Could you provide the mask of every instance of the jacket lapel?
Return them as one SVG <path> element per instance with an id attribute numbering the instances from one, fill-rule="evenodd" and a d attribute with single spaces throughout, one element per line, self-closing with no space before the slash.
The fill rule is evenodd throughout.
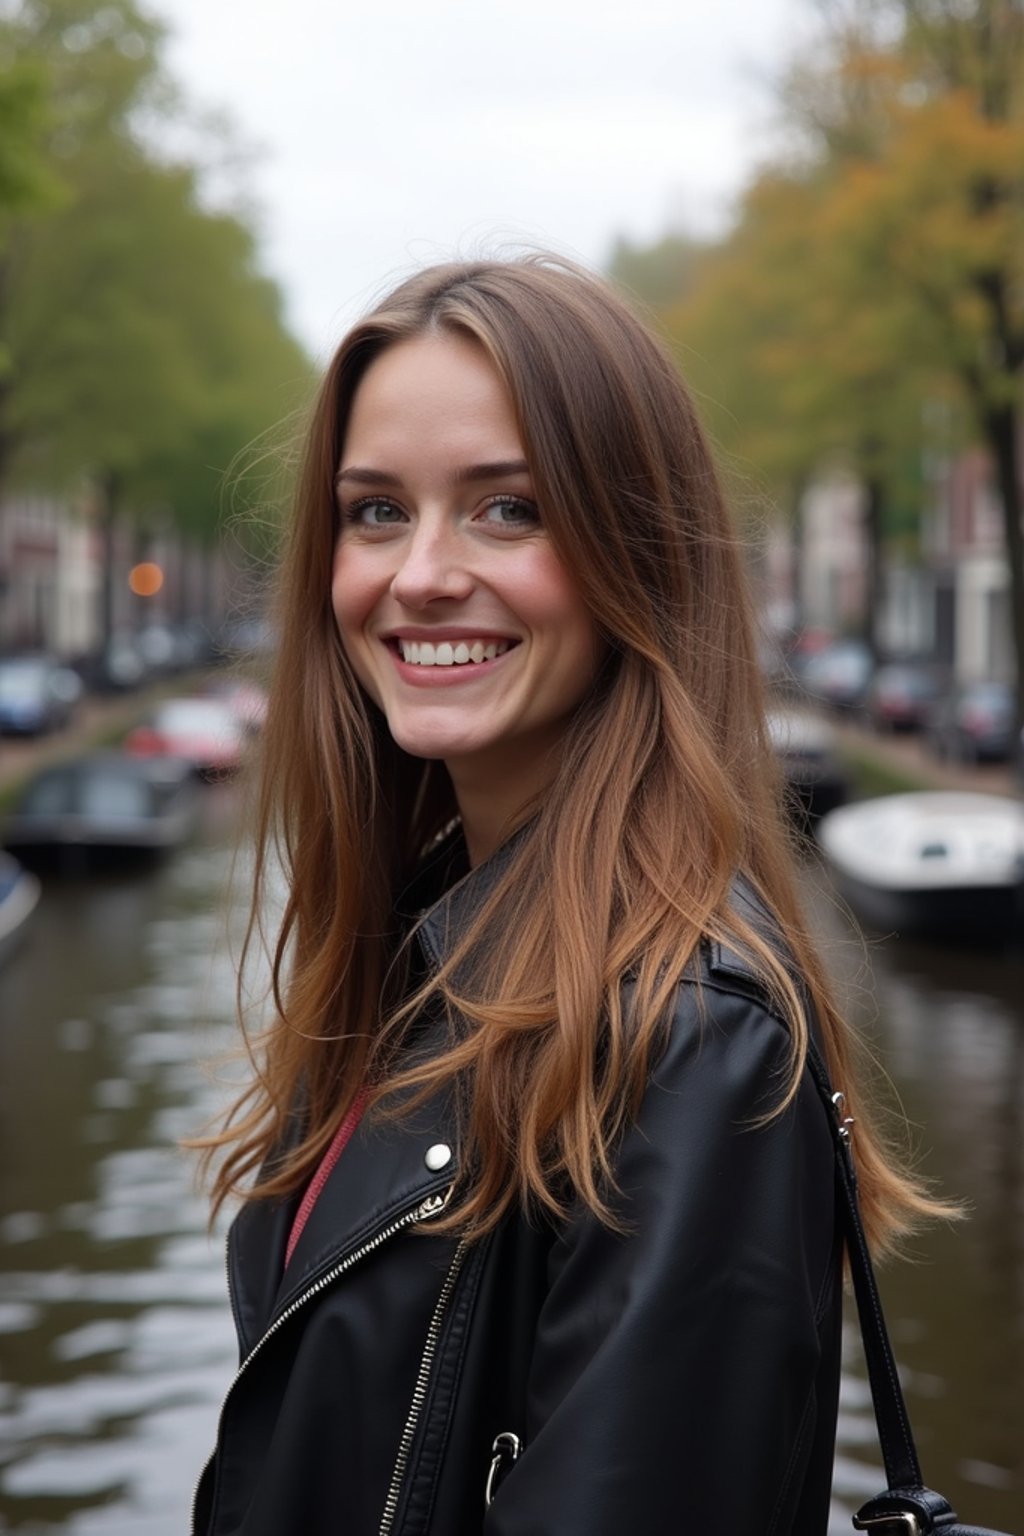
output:
<path id="1" fill-rule="evenodd" d="M 448 1097 L 436 1096 L 412 1114 L 396 1120 L 371 1111 L 363 1117 L 330 1174 L 313 1207 L 285 1272 L 281 1272 L 269 1322 L 338 1263 L 384 1232 L 393 1222 L 418 1206 L 428 1197 L 445 1191 L 455 1179 L 457 1168 L 455 1130 Z"/>

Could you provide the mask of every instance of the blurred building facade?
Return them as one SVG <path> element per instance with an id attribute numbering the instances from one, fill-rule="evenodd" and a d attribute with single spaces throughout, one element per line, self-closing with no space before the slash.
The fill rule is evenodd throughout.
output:
<path id="1" fill-rule="evenodd" d="M 135 632 L 146 626 L 197 619 L 214 630 L 229 611 L 237 577 L 225 552 L 203 548 L 182 539 L 170 525 L 141 539 L 138 531 L 126 522 L 115 528 L 108 548 L 90 504 L 24 492 L 0 501 L 0 655 L 38 649 L 70 660 L 95 654 L 104 642 L 103 591 L 106 562 L 111 565 L 111 630 Z M 139 598 L 129 588 L 128 572 L 141 557 L 156 562 L 164 575 L 163 585 L 153 597 Z"/>
<path id="2" fill-rule="evenodd" d="M 932 657 L 962 683 L 991 678 L 1012 681 L 1014 675 L 1010 623 L 1010 586 L 1001 505 L 990 461 L 984 450 L 972 450 L 931 468 L 919 540 L 920 557 L 889 556 L 882 571 L 880 610 L 873 630 L 885 655 Z M 777 525 L 768 541 L 766 607 L 770 625 L 778 630 L 798 624 L 838 635 L 864 632 L 868 590 L 868 550 L 864 521 L 865 491 L 854 479 L 837 476 L 810 483 L 800 501 L 798 538 L 787 524 Z"/>
<path id="3" fill-rule="evenodd" d="M 1010 625 L 1010 586 L 1003 525 L 1003 514 L 990 460 L 984 452 L 976 448 L 940 465 L 933 477 L 931 505 L 926 514 L 922 534 L 924 558 L 934 584 L 935 652 L 963 682 L 985 678 L 1013 679 Z"/>

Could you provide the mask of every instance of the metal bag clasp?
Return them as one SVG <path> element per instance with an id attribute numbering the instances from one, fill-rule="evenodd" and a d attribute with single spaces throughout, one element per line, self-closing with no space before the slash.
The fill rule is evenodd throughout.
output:
<path id="1" fill-rule="evenodd" d="M 519 1457 L 521 1450 L 521 1440 L 514 1432 L 501 1432 L 495 1437 L 492 1447 L 493 1454 L 485 1490 L 485 1508 L 491 1505 L 500 1477 Z"/>

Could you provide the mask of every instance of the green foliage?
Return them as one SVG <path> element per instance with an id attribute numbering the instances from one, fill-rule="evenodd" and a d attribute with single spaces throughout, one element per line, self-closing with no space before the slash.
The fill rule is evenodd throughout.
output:
<path id="1" fill-rule="evenodd" d="M 62 194 L 11 217 L 0 276 L 0 343 L 8 364 L 0 388 L 0 475 L 56 489 L 88 480 L 117 494 L 119 509 L 146 521 L 172 522 L 187 536 L 207 542 L 218 536 L 224 473 L 247 444 L 292 410 L 312 383 L 311 364 L 284 324 L 277 288 L 260 273 L 253 234 L 239 218 L 203 205 L 200 167 L 165 158 L 152 147 L 181 119 L 182 108 L 160 65 L 161 29 L 127 0 L 34 0 L 0 27 L 0 50 L 19 73 L 21 95 L 45 83 L 45 101 L 38 105 L 46 173 Z"/>
<path id="2" fill-rule="evenodd" d="M 766 480 L 782 501 L 822 466 L 843 464 L 871 486 L 879 537 L 906 550 L 925 497 L 924 455 L 951 455 L 969 437 L 990 447 L 1005 510 L 1019 676 L 1024 680 L 1024 550 L 1021 539 L 1021 435 L 1016 425 L 1024 394 L 1024 0 L 850 0 L 829 10 L 831 23 L 806 57 L 793 63 L 780 104 L 790 129 L 789 152 L 753 179 L 727 238 L 686 258 L 685 280 L 667 302 L 659 279 L 663 247 L 627 252 L 629 279 L 659 308 L 684 370 L 699 391 L 712 432 L 727 451 Z"/>
<path id="3" fill-rule="evenodd" d="M 651 247 L 635 246 L 623 237 L 616 241 L 609 265 L 610 276 L 625 290 L 656 311 L 664 311 L 679 301 L 692 286 L 695 264 L 700 254 L 700 245 L 681 234 L 668 234 Z"/>
<path id="4" fill-rule="evenodd" d="M 58 183 L 45 164 L 43 142 L 47 111 L 46 75 L 33 61 L 14 61 L 4 57 L 0 34 L 0 241 L 7 215 L 44 203 L 55 195 Z"/>

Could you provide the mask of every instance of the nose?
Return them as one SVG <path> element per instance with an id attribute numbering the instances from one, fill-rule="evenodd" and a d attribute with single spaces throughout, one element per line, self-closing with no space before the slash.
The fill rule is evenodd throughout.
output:
<path id="1" fill-rule="evenodd" d="M 401 561 L 392 579 L 391 594 L 408 609 L 421 608 L 440 599 L 460 600 L 469 596 L 475 583 L 457 532 L 447 521 L 421 518 L 411 531 L 403 547 Z"/>

